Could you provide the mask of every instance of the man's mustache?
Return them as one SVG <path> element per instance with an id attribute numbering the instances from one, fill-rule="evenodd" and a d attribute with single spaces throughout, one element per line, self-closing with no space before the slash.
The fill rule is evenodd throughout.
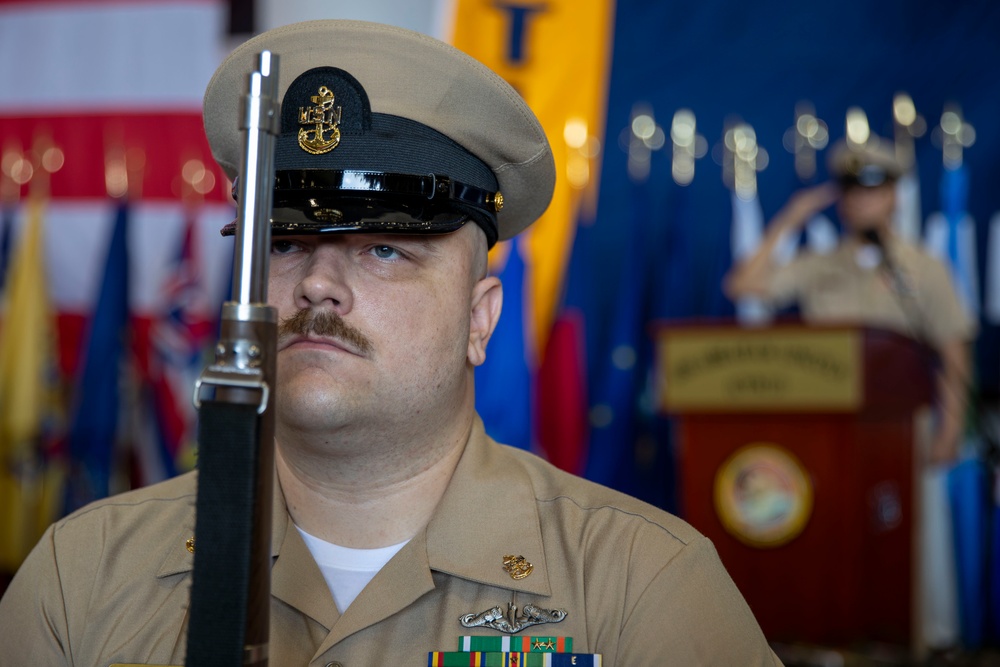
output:
<path id="1" fill-rule="evenodd" d="M 315 311 L 303 309 L 290 316 L 281 320 L 278 326 L 279 343 L 284 339 L 296 336 L 307 336 L 311 334 L 323 337 L 336 339 L 345 343 L 362 355 L 369 355 L 373 350 L 372 344 L 368 338 L 358 330 L 345 322 L 342 317 L 336 313 L 325 310 Z"/>

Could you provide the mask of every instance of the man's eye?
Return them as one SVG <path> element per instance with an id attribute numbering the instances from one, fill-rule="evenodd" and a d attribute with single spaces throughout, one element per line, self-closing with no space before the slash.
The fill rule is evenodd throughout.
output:
<path id="1" fill-rule="evenodd" d="M 379 245 L 372 247 L 371 252 L 380 259 L 397 259 L 401 257 L 400 252 L 394 247 L 386 245 Z"/>
<path id="2" fill-rule="evenodd" d="M 296 245 L 293 242 L 284 240 L 274 240 L 271 245 L 271 252 L 274 254 L 285 254 L 291 252 L 296 249 Z"/>

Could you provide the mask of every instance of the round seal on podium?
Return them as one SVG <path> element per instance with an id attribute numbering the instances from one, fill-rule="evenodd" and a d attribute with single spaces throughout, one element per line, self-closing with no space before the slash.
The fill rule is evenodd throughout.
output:
<path id="1" fill-rule="evenodd" d="M 716 511 L 725 529 L 740 541 L 750 546 L 764 548 L 775 547 L 785 544 L 800 534 L 807 524 L 812 511 L 813 491 L 812 483 L 803 465 L 790 451 L 775 444 L 758 442 L 746 445 L 730 455 L 717 471 L 714 484 L 714 501 Z"/>

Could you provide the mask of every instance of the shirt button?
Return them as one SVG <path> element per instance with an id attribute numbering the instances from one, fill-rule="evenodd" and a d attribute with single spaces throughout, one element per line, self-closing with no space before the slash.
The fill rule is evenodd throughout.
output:
<path id="1" fill-rule="evenodd" d="M 331 662 L 324 666 L 327 667 L 343 667 L 342 663 L 338 662 Z"/>

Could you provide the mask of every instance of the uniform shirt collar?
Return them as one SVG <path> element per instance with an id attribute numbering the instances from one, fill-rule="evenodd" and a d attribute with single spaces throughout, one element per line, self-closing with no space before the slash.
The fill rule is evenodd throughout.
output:
<path id="1" fill-rule="evenodd" d="M 432 570 L 499 588 L 546 596 L 551 594 L 534 489 L 527 474 L 518 461 L 506 453 L 505 447 L 496 443 L 486 435 L 481 419 L 477 415 L 468 441 L 450 482 L 430 522 L 414 539 L 417 544 L 426 544 L 427 563 Z M 291 551 L 285 556 L 305 568 L 312 558 L 293 527 L 276 474 L 273 490 L 271 553 L 275 559 L 285 551 Z M 160 577 L 191 571 L 194 559 L 185 546 L 186 538 L 194 535 L 194 496 L 190 524 L 181 528 L 158 573 Z M 515 579 L 503 569 L 503 560 L 506 555 L 523 556 L 533 567 L 531 574 L 521 579 Z M 396 557 L 403 555 L 414 545 L 408 545 Z"/>
<path id="2" fill-rule="evenodd" d="M 551 594 L 534 489 L 526 472 L 519 463 L 486 435 L 481 419 L 477 415 L 469 440 L 448 487 L 426 530 L 428 561 L 431 569 L 469 580 L 506 589 L 547 596 Z M 505 555 L 522 556 L 534 567 L 529 575 L 517 581 L 502 568 Z"/>

